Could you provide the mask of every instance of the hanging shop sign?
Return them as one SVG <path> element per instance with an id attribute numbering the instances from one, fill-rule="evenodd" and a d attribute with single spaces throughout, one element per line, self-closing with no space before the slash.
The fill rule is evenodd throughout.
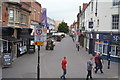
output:
<path id="1" fill-rule="evenodd" d="M 93 28 L 93 22 L 91 22 L 93 21 L 89 22 L 89 28 Z"/>

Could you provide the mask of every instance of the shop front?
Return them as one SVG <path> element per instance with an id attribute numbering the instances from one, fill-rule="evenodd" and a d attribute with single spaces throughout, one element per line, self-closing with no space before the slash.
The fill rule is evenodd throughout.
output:
<path id="1" fill-rule="evenodd" d="M 113 33 L 111 36 L 111 40 L 109 40 L 109 35 L 110 37 L 109 33 L 101 33 L 96 35 L 99 35 L 99 39 L 96 39 L 95 44 L 95 53 L 99 53 L 99 52 L 103 53 L 104 60 L 105 59 L 109 58 L 108 57 L 108 50 L 109 50 L 111 59 L 111 61 L 118 62 L 120 62 L 120 34 L 116 33 Z M 109 47 L 110 49 L 108 49 Z"/>
<path id="2" fill-rule="evenodd" d="M 28 53 L 29 51 L 30 44 L 31 36 L 32 29 L 30 28 L 16 28 L 17 30 L 17 35 L 18 33 L 17 38 L 22 40 L 17 46 L 18 51 L 17 52 L 17 57 L 19 57 L 23 55 L 24 54 Z"/>
<path id="3" fill-rule="evenodd" d="M 3 55 L 7 53 L 10 53 L 13 61 L 13 59 L 14 59 L 16 54 L 14 46 L 22 40 L 16 39 L 18 38 L 13 37 L 14 29 L 14 27 L 4 26 L 5 27 L 0 27 L 0 28 L 2 32 L 0 40 L 1 41 L 0 46 L 1 46 L 0 49 L 1 55 Z"/>

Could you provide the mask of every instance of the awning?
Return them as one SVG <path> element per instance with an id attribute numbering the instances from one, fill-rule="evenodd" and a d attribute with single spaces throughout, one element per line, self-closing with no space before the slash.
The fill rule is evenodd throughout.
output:
<path id="1" fill-rule="evenodd" d="M 34 36 L 28 35 L 20 35 L 21 38 L 28 38 L 26 39 L 30 38 L 28 39 L 34 39 Z"/>
<path id="2" fill-rule="evenodd" d="M 16 43 L 23 41 L 21 40 L 13 37 L 7 36 L 3 36 L 1 40 L 0 38 L 0 40 L 5 41 Z"/>

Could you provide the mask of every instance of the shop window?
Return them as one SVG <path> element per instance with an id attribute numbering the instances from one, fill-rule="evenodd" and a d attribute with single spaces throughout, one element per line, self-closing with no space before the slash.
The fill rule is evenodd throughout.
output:
<path id="1" fill-rule="evenodd" d="M 95 43 L 95 52 L 98 52 L 99 44 L 97 43 Z"/>
<path id="2" fill-rule="evenodd" d="M 9 19 L 10 21 L 14 21 L 14 10 L 10 9 L 12 10 L 9 10 Z"/>
<path id="3" fill-rule="evenodd" d="M 116 55 L 116 46 L 111 46 L 111 55 Z"/>
<path id="4" fill-rule="evenodd" d="M 103 45 L 103 53 L 106 54 L 107 54 L 107 51 L 108 45 Z"/>
<path id="5" fill-rule="evenodd" d="M 99 45 L 99 52 L 102 52 L 102 46 L 104 45 L 100 44 Z"/>
<path id="6" fill-rule="evenodd" d="M 116 48 L 117 52 L 116 55 L 119 56 L 120 56 L 120 46 L 117 46 L 117 50 Z"/>
<path id="7" fill-rule="evenodd" d="M 112 29 L 120 29 L 118 28 L 119 26 L 119 15 L 117 13 L 116 15 L 112 15 Z"/>

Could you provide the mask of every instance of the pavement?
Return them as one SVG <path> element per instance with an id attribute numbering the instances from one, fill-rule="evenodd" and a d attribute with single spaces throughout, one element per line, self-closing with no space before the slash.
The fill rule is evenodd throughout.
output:
<path id="1" fill-rule="evenodd" d="M 86 64 L 89 59 L 89 58 L 93 57 L 93 56 L 89 54 L 81 46 L 79 53 L 76 48 L 75 44 L 69 36 L 67 36 L 60 42 L 56 42 L 56 45 L 54 50 L 52 51 L 46 51 L 44 45 L 42 48 L 41 46 L 40 57 L 40 78 L 59 78 L 62 74 L 61 64 L 61 60 L 62 60 L 64 56 L 67 56 L 68 65 L 67 66 L 67 73 L 66 77 L 69 78 L 86 78 L 87 70 L 86 71 L 87 65 L 88 64 Z M 14 60 L 13 64 L 10 68 L 6 68 L 2 69 L 2 78 L 36 78 L 37 76 L 37 51 L 36 53 L 30 54 L 26 54 Z M 93 78 L 118 78 L 118 73 L 119 63 L 111 62 L 111 64 L 110 69 L 107 69 L 107 61 L 104 60 L 104 65 L 103 69 L 104 73 L 102 75 L 98 70 L 98 72 L 96 75 L 93 71 Z"/>

